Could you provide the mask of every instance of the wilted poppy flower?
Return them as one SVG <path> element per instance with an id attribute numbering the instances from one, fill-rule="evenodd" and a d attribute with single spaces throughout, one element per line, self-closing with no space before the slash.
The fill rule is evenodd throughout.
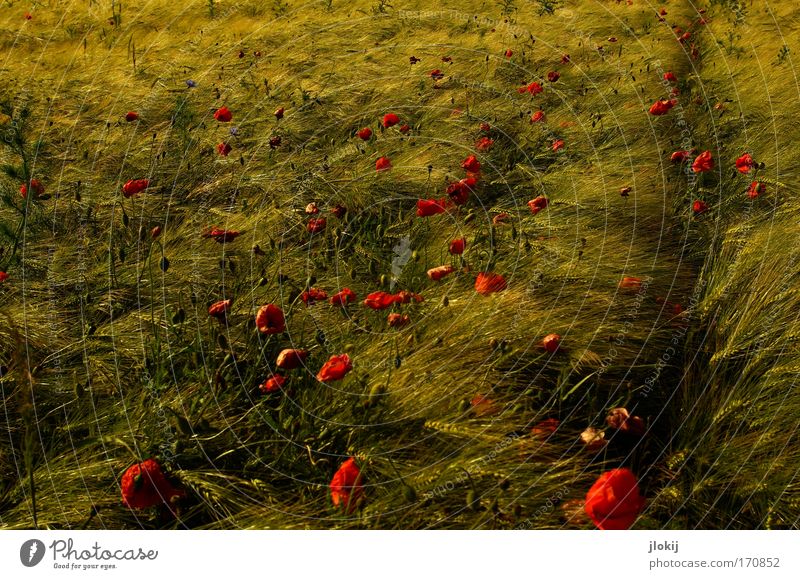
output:
<path id="1" fill-rule="evenodd" d="M 476 173 L 480 172 L 481 167 L 480 163 L 474 155 L 470 155 L 461 163 L 461 167 L 468 172 L 472 173 Z"/>
<path id="2" fill-rule="evenodd" d="M 227 107 L 223 106 L 217 110 L 214 114 L 214 118 L 219 122 L 230 122 L 232 119 L 232 113 Z"/>
<path id="3" fill-rule="evenodd" d="M 679 38 L 679 42 L 683 43 L 689 39 L 690 37 L 691 39 L 691 32 L 687 31 L 688 32 L 684 32 Z"/>
<path id="4" fill-rule="evenodd" d="M 308 356 L 308 351 L 300 349 L 284 349 L 278 354 L 276 362 L 277 367 L 286 370 L 291 370 L 296 369 L 302 366 Z"/>
<path id="5" fill-rule="evenodd" d="M 557 151 L 562 148 L 563 148 L 564 144 L 563 140 L 558 139 L 554 141 L 552 145 L 552 149 L 553 151 Z"/>
<path id="6" fill-rule="evenodd" d="M 159 505 L 165 504 L 171 508 L 173 500 L 185 496 L 185 492 L 174 487 L 167 479 L 162 471 L 160 464 L 154 459 L 148 459 L 143 462 L 133 465 L 126 470 L 122 477 L 121 486 L 123 504 L 127 507 L 133 509 L 143 509 Z"/>
<path id="7" fill-rule="evenodd" d="M 477 141 L 475 146 L 478 151 L 485 151 L 490 150 L 494 143 L 494 140 L 488 137 L 482 137 Z"/>
<path id="8" fill-rule="evenodd" d="M 619 407 L 611 410 L 606 418 L 606 422 L 610 427 L 632 435 L 641 436 L 645 433 L 645 422 L 639 417 L 630 415 L 626 408 Z"/>
<path id="9" fill-rule="evenodd" d="M 228 299 L 216 302 L 209 307 L 208 312 L 210 316 L 219 318 L 223 318 L 229 310 L 232 303 L 232 299 Z"/>
<path id="10" fill-rule="evenodd" d="M 342 219 L 345 215 L 347 211 L 347 208 L 341 205 L 338 204 L 331 209 L 331 213 L 336 217 L 340 219 Z"/>
<path id="11" fill-rule="evenodd" d="M 646 503 L 640 494 L 637 478 L 628 468 L 619 468 L 603 473 L 594 483 L 587 493 L 585 501 L 585 511 L 600 530 L 623 530 L 631 527 Z"/>
<path id="12" fill-rule="evenodd" d="M 314 302 L 327 300 L 328 296 L 326 292 L 317 288 L 313 288 L 313 287 L 301 293 L 301 297 L 302 301 L 307 305 L 313 304 Z"/>
<path id="13" fill-rule="evenodd" d="M 439 80 L 444 77 L 444 73 L 439 69 L 433 69 L 429 74 L 430 77 L 435 80 Z"/>
<path id="14" fill-rule="evenodd" d="M 417 206 L 416 215 L 419 217 L 427 217 L 445 212 L 446 210 L 447 199 L 438 200 L 432 199 L 429 200 L 421 199 L 417 201 Z"/>
<path id="15" fill-rule="evenodd" d="M 310 215 L 319 213 L 319 210 L 315 202 L 311 202 L 309 203 L 308 203 L 305 209 L 305 213 Z"/>
<path id="16" fill-rule="evenodd" d="M 364 498 L 363 479 L 362 474 L 355 462 L 355 459 L 351 457 L 344 462 L 333 476 L 330 484 L 331 500 L 336 507 L 342 507 L 347 514 L 354 512 L 358 505 Z"/>
<path id="17" fill-rule="evenodd" d="M 553 418 L 548 418 L 536 424 L 531 430 L 531 434 L 536 437 L 549 438 L 558 428 L 560 424 L 560 420 Z"/>
<path id="18" fill-rule="evenodd" d="M 470 403 L 473 413 L 477 416 L 490 416 L 498 413 L 499 409 L 492 400 L 485 396 L 481 395 L 476 395 L 471 399 Z"/>
<path id="19" fill-rule="evenodd" d="M 538 122 L 543 121 L 545 116 L 543 111 L 541 110 L 536 110 L 532 115 L 530 119 L 531 122 L 534 123 Z"/>
<path id="20" fill-rule="evenodd" d="M 327 382 L 341 380 L 353 368 L 350 358 L 347 354 L 333 355 L 322 367 L 317 374 L 317 379 L 322 382 Z"/>
<path id="21" fill-rule="evenodd" d="M 669 160 L 673 163 L 682 163 L 688 160 L 691 153 L 685 150 L 680 150 L 672 153 Z"/>
<path id="22" fill-rule="evenodd" d="M 282 137 L 278 135 L 273 135 L 275 136 L 270 137 L 268 141 L 268 143 L 271 149 L 275 149 L 279 147 L 280 146 L 282 141 Z"/>
<path id="23" fill-rule="evenodd" d="M 42 183 L 37 179 L 30 179 L 30 186 L 33 192 L 35 197 L 38 197 L 44 194 L 45 189 Z M 23 183 L 20 187 L 20 193 L 23 198 L 27 198 L 28 189 L 27 185 Z"/>
<path id="24" fill-rule="evenodd" d="M 262 393 L 267 394 L 282 390 L 285 385 L 287 378 L 284 376 L 276 374 L 266 380 L 261 384 L 259 388 Z"/>
<path id="25" fill-rule="evenodd" d="M 389 327 L 397 328 L 402 327 L 406 325 L 410 322 L 410 318 L 407 314 L 391 313 L 388 315 L 387 322 Z"/>
<path id="26" fill-rule="evenodd" d="M 9 274 L 6 274 L 8 273 L 4 271 L 0 271 L 0 283 L 4 282 L 9 278 Z"/>
<path id="27" fill-rule="evenodd" d="M 340 291 L 332 296 L 330 299 L 330 303 L 335 306 L 345 306 L 353 302 L 357 299 L 355 293 L 350 289 L 345 287 Z"/>
<path id="28" fill-rule="evenodd" d="M 277 120 L 283 119 L 285 111 L 284 107 L 280 107 L 273 113 Z"/>
<path id="29" fill-rule="evenodd" d="M 428 270 L 427 274 L 430 279 L 434 281 L 438 281 L 455 271 L 454 267 L 450 265 L 442 265 Z"/>
<path id="30" fill-rule="evenodd" d="M 761 183 L 757 181 L 753 181 L 749 187 L 747 192 L 747 196 L 751 199 L 757 198 L 760 194 L 764 193 L 766 188 L 764 183 Z"/>
<path id="31" fill-rule="evenodd" d="M 697 156 L 692 164 L 692 168 L 695 173 L 710 171 L 714 166 L 714 162 L 710 151 L 705 151 Z"/>
<path id="32" fill-rule="evenodd" d="M 215 226 L 208 230 L 201 233 L 201 237 L 214 239 L 218 243 L 224 243 L 232 241 L 241 234 L 239 231 L 222 229 Z"/>
<path id="33" fill-rule="evenodd" d="M 737 170 L 741 173 L 746 174 L 752 169 L 755 164 L 753 158 L 749 153 L 745 153 L 736 160 L 735 163 Z"/>
<path id="34" fill-rule="evenodd" d="M 376 160 L 376 166 L 375 164 L 376 171 L 383 171 L 391 169 L 392 166 L 389 158 L 383 156 Z"/>
<path id="35" fill-rule="evenodd" d="M 547 73 L 547 78 L 549 82 L 556 82 L 560 77 L 560 73 L 556 71 L 551 71 Z"/>
<path id="36" fill-rule="evenodd" d="M 642 286 L 642 279 L 637 277 L 625 276 L 619 283 L 618 287 L 621 289 L 634 289 L 639 290 Z"/>
<path id="37" fill-rule="evenodd" d="M 566 64 L 570 62 L 570 55 L 566 54 L 564 54 L 563 56 L 562 54 L 561 62 L 562 64 Z"/>
<path id="38" fill-rule="evenodd" d="M 475 290 L 482 295 L 488 296 L 493 293 L 505 290 L 507 287 L 507 283 L 505 279 L 502 275 L 490 272 L 482 272 L 478 274 L 475 283 Z"/>
<path id="39" fill-rule="evenodd" d="M 510 218 L 510 214 L 506 212 L 501 212 L 493 217 L 492 222 L 495 225 L 500 225 L 508 223 Z"/>
<path id="40" fill-rule="evenodd" d="M 628 197 L 632 189 L 630 186 L 623 186 L 620 190 L 620 195 L 623 197 Z"/>
<path id="41" fill-rule="evenodd" d="M 396 295 L 381 291 L 369 293 L 363 303 L 363 304 L 372 309 L 377 310 L 386 309 L 399 301 Z"/>
<path id="42" fill-rule="evenodd" d="M 695 200 L 692 205 L 692 209 L 694 213 L 699 214 L 703 213 L 708 210 L 708 205 L 704 202 L 700 200 Z"/>
<path id="43" fill-rule="evenodd" d="M 410 131 L 410 126 L 406 123 L 403 124 L 403 125 L 399 127 L 398 131 L 405 135 L 409 133 Z"/>
<path id="44" fill-rule="evenodd" d="M 509 49 L 508 49 L 504 52 L 504 56 L 507 58 L 508 58 L 512 57 L 513 53 L 513 51 Z"/>
<path id="45" fill-rule="evenodd" d="M 256 325 L 259 331 L 265 334 L 276 334 L 284 332 L 286 328 L 284 315 L 281 309 L 277 306 L 273 304 L 268 304 L 260 308 L 256 315 Z"/>
<path id="46" fill-rule="evenodd" d="M 123 195 L 128 198 L 135 195 L 148 188 L 150 183 L 148 179 L 139 179 L 135 180 L 130 180 L 125 183 L 122 189 Z"/>
<path id="47" fill-rule="evenodd" d="M 405 290 L 402 290 L 396 293 L 395 296 L 397 303 L 403 304 L 407 304 L 413 301 L 419 303 L 424 301 L 424 297 L 419 294 Z"/>
<path id="48" fill-rule="evenodd" d="M 491 128 L 490 124 L 486 122 L 482 122 L 479 126 L 480 130 L 484 132 L 490 132 Z"/>
<path id="49" fill-rule="evenodd" d="M 412 55 L 412 56 L 409 57 L 409 61 L 411 65 L 414 65 L 421 61 L 422 60 L 418 58 Z"/>
<path id="50" fill-rule="evenodd" d="M 125 118 L 126 122 L 131 122 L 135 121 L 139 119 L 139 114 L 134 111 L 130 111 L 126 113 Z"/>
<path id="51" fill-rule="evenodd" d="M 669 71 L 665 73 L 664 72 L 663 78 L 665 81 L 672 82 L 677 82 L 677 79 L 674 73 L 670 71 Z"/>
<path id="52" fill-rule="evenodd" d="M 669 112 L 677 103 L 677 101 L 673 99 L 661 99 L 657 101 L 650 107 L 649 112 L 651 115 L 658 116 L 663 115 Z"/>
<path id="53" fill-rule="evenodd" d="M 222 156 L 226 156 L 231 152 L 232 148 L 232 147 L 229 143 L 225 142 L 222 142 L 217 145 L 217 150 L 218 154 Z"/>
<path id="54" fill-rule="evenodd" d="M 607 443 L 604 432 L 593 427 L 587 427 L 580 435 L 581 440 L 588 450 L 598 450 L 604 447 Z"/>
<path id="55" fill-rule="evenodd" d="M 367 127 L 365 127 L 361 129 L 357 132 L 358 139 L 359 138 L 365 141 L 369 140 L 372 136 L 373 132 L 371 128 Z"/>
<path id="56" fill-rule="evenodd" d="M 559 348 L 561 339 L 560 335 L 556 334 L 548 334 L 543 338 L 542 342 L 542 346 L 544 350 L 551 354 L 556 352 Z"/>
<path id="57" fill-rule="evenodd" d="M 533 95 L 540 94 L 543 90 L 542 86 L 537 82 L 532 82 L 528 85 L 520 88 L 518 90 L 519 93 L 523 93 L 527 92 Z"/>
<path id="58" fill-rule="evenodd" d="M 454 240 L 450 243 L 449 248 L 449 253 L 453 255 L 460 255 L 464 252 L 466 245 L 466 239 L 462 237 Z"/>
<path id="59" fill-rule="evenodd" d="M 469 195 L 477 183 L 477 179 L 473 177 L 469 177 L 449 184 L 446 191 L 452 202 L 458 205 L 462 205 L 466 203 L 469 198 Z"/>
<path id="60" fill-rule="evenodd" d="M 389 128 L 399 123 L 400 121 L 399 116 L 393 113 L 388 113 L 383 117 L 382 124 L 384 128 Z"/>
<path id="61" fill-rule="evenodd" d="M 321 232 L 325 229 L 326 225 L 326 220 L 323 216 L 319 218 L 313 218 L 309 219 L 307 226 L 308 231 L 313 234 Z"/>
<path id="62" fill-rule="evenodd" d="M 532 214 L 536 214 L 548 206 L 548 199 L 543 196 L 538 196 L 527 203 L 529 207 Z"/>

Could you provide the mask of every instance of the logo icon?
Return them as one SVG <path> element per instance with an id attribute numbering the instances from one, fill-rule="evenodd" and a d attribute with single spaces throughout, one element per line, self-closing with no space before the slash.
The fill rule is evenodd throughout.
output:
<path id="1" fill-rule="evenodd" d="M 43 542 L 37 539 L 32 539 L 24 542 L 21 547 L 20 552 L 20 559 L 23 565 L 27 567 L 33 567 L 41 562 L 45 554 L 45 546 Z"/>

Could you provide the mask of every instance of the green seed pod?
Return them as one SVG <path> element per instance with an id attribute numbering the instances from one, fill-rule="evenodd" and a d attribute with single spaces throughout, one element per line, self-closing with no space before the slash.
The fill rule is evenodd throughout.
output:
<path id="1" fill-rule="evenodd" d="M 172 322 L 173 324 L 178 325 L 183 323 L 185 319 L 185 312 L 183 308 L 179 308 L 172 317 Z"/>
<path id="2" fill-rule="evenodd" d="M 404 488 L 404 496 L 407 502 L 412 503 L 416 502 L 417 498 L 417 494 L 414 488 L 410 486 L 406 485 Z"/>
<path id="3" fill-rule="evenodd" d="M 442 303 L 441 301 L 443 307 L 448 307 L 449 305 L 449 298 L 446 294 L 442 299 Z"/>
<path id="4" fill-rule="evenodd" d="M 217 343 L 220 348 L 224 350 L 228 350 L 228 343 L 227 339 L 224 334 L 219 334 L 217 338 Z"/>
<path id="5" fill-rule="evenodd" d="M 166 272 L 169 268 L 170 264 L 168 258 L 165 256 L 161 258 L 160 263 L 160 269 L 164 272 Z"/>

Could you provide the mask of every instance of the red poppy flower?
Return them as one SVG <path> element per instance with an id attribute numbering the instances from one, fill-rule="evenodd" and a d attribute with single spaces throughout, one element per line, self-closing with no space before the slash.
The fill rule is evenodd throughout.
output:
<path id="1" fill-rule="evenodd" d="M 342 464 L 333 477 L 330 484 L 331 500 L 336 507 L 342 507 L 347 514 L 354 512 L 358 505 L 363 499 L 364 495 L 363 478 L 362 474 L 355 462 L 355 459 L 351 457 Z"/>
<path id="2" fill-rule="evenodd" d="M 328 296 L 326 292 L 317 288 L 312 287 L 301 294 L 301 298 L 303 302 L 307 305 L 312 304 L 318 301 L 323 301 L 328 299 Z"/>
<path id="3" fill-rule="evenodd" d="M 232 119 L 232 113 L 227 107 L 223 106 L 217 110 L 214 114 L 214 118 L 219 122 L 230 122 Z"/>
<path id="4" fill-rule="evenodd" d="M 282 390 L 287 382 L 287 377 L 277 374 L 275 374 L 260 385 L 259 389 L 263 394 L 267 394 Z"/>
<path id="5" fill-rule="evenodd" d="M 438 281 L 454 272 L 455 268 L 450 265 L 443 265 L 428 270 L 427 274 L 430 279 L 434 281 Z"/>
<path id="6" fill-rule="evenodd" d="M 736 160 L 735 163 L 737 170 L 741 173 L 746 174 L 752 169 L 755 164 L 753 158 L 749 153 L 745 153 Z"/>
<path id="7" fill-rule="evenodd" d="M 677 104 L 677 100 L 673 99 L 662 99 L 657 101 L 650 107 L 649 112 L 651 115 L 658 116 L 663 115 L 667 113 Z"/>
<path id="8" fill-rule="evenodd" d="M 217 150 L 218 154 L 222 156 L 226 156 L 231 152 L 232 148 L 232 147 L 229 143 L 225 142 L 222 142 L 217 145 Z"/>
<path id="9" fill-rule="evenodd" d="M 406 325 L 410 322 L 410 318 L 407 314 L 391 313 L 388 315 L 387 322 L 389 327 L 397 328 L 402 327 Z"/>
<path id="10" fill-rule="evenodd" d="M 454 240 L 450 243 L 449 248 L 449 253 L 453 255 L 460 255 L 464 252 L 466 245 L 466 239 L 462 237 Z"/>
<path id="11" fill-rule="evenodd" d="M 513 54 L 513 51 L 509 49 L 507 49 L 504 53 L 505 57 L 507 58 L 511 58 Z"/>
<path id="12" fill-rule="evenodd" d="M 284 349 L 278 354 L 276 362 L 276 367 L 286 370 L 292 370 L 301 367 L 304 363 L 309 354 L 308 351 L 300 349 Z"/>
<path id="13" fill-rule="evenodd" d="M 532 214 L 536 214 L 548 206 L 548 199 L 543 196 L 539 196 L 526 203 L 529 207 Z"/>
<path id="14" fill-rule="evenodd" d="M 470 192 L 473 190 L 477 182 L 477 179 L 473 177 L 469 177 L 449 184 L 446 191 L 451 201 L 457 205 L 462 205 L 466 203 L 469 197 Z"/>
<path id="15" fill-rule="evenodd" d="M 631 416 L 626 408 L 620 407 L 611 410 L 606 418 L 606 422 L 610 427 L 632 435 L 643 436 L 646 430 L 644 420 L 637 416 Z"/>
<path id="16" fill-rule="evenodd" d="M 547 73 L 547 78 L 549 82 L 556 82 L 560 77 L 560 73 L 556 71 L 551 71 Z"/>
<path id="17" fill-rule="evenodd" d="M 531 434 L 536 437 L 549 438 L 558 428 L 560 424 L 560 420 L 553 418 L 548 418 L 535 425 L 531 430 Z"/>
<path id="18" fill-rule="evenodd" d="M 505 279 L 502 275 L 490 272 L 482 272 L 478 274 L 475 283 L 475 290 L 479 293 L 486 296 L 506 289 L 507 283 Z"/>
<path id="19" fill-rule="evenodd" d="M 436 200 L 432 199 L 428 200 L 421 199 L 417 201 L 417 206 L 416 215 L 419 217 L 427 217 L 446 212 L 447 199 Z"/>
<path id="20" fill-rule="evenodd" d="M 418 294 L 405 290 L 400 290 L 395 296 L 397 303 L 402 304 L 407 304 L 413 301 L 419 303 L 425 300 L 420 294 Z"/>
<path id="21" fill-rule="evenodd" d="M 280 107 L 273 113 L 277 120 L 283 119 L 285 111 L 284 107 Z"/>
<path id="22" fill-rule="evenodd" d="M 36 197 L 43 195 L 45 191 L 43 184 L 37 179 L 31 179 L 30 182 L 31 189 L 34 193 Z M 23 183 L 20 187 L 20 193 L 23 198 L 27 198 L 28 189 L 27 185 Z"/>
<path id="23" fill-rule="evenodd" d="M 600 476 L 587 493 L 585 501 L 585 510 L 597 527 L 603 530 L 623 530 L 631 527 L 644 506 L 645 500 L 640 496 L 638 482 L 634 474 L 628 468 L 618 468 L 604 473 Z"/>
<path id="24" fill-rule="evenodd" d="M 766 188 L 764 183 L 761 183 L 757 181 L 753 181 L 748 189 L 747 194 L 750 199 L 753 199 L 757 197 L 761 194 L 764 193 Z"/>
<path id="25" fill-rule="evenodd" d="M 201 233 L 201 237 L 214 239 L 218 243 L 224 243 L 232 241 L 241 234 L 239 231 L 222 229 L 215 226 L 210 229 Z"/>
<path id="26" fill-rule="evenodd" d="M 519 93 L 523 93 L 527 92 L 533 95 L 539 94 L 539 93 L 543 92 L 543 87 L 537 82 L 532 82 L 528 85 L 520 88 L 518 90 Z"/>
<path id="27" fill-rule="evenodd" d="M 155 239 L 160 236 L 162 232 L 162 228 L 160 226 L 156 226 L 151 229 L 150 235 L 151 234 L 151 239 Z"/>
<path id="28" fill-rule="evenodd" d="M 122 189 L 124 195 L 127 199 L 143 191 L 148 188 L 150 183 L 148 179 L 138 179 L 136 180 L 130 180 L 125 183 Z"/>
<path id="29" fill-rule="evenodd" d="M 444 73 L 439 69 L 433 69 L 429 74 L 430 77 L 435 80 L 439 80 L 443 78 L 444 77 Z"/>
<path id="30" fill-rule="evenodd" d="M 347 354 L 333 355 L 322 367 L 317 374 L 317 379 L 322 382 L 338 381 L 344 378 L 345 376 L 353 368 L 350 358 Z"/>
<path id="31" fill-rule="evenodd" d="M 714 162 L 710 151 L 705 151 L 697 156 L 694 161 L 692 165 L 692 170 L 696 173 L 704 172 L 712 170 L 714 166 Z"/>
<path id="32" fill-rule="evenodd" d="M 331 211 L 332 214 L 339 219 L 342 219 L 345 215 L 347 211 L 347 208 L 341 205 L 337 205 L 332 208 Z"/>
<path id="33" fill-rule="evenodd" d="M 566 54 L 564 54 L 561 59 L 561 63 L 564 64 L 566 64 L 570 62 L 570 55 Z"/>
<path id="34" fill-rule="evenodd" d="M 0 283 L 4 282 L 9 278 L 9 274 L 8 274 L 4 271 L 0 271 Z"/>
<path id="35" fill-rule="evenodd" d="M 554 141 L 552 146 L 552 150 L 554 151 L 558 151 L 559 149 L 563 148 L 564 145 L 564 141 L 559 139 Z"/>
<path id="36" fill-rule="evenodd" d="M 227 299 L 225 300 L 216 302 L 209 307 L 208 312 L 210 316 L 215 317 L 222 318 L 226 315 L 229 310 L 232 303 L 232 299 Z"/>
<path id="37" fill-rule="evenodd" d="M 692 207 L 693 213 L 700 214 L 708 210 L 708 205 L 704 202 L 700 200 L 694 200 Z"/>
<path id="38" fill-rule="evenodd" d="M 475 146 L 478 151 L 488 151 L 494 145 L 494 140 L 488 137 L 482 137 L 477 141 Z"/>
<path id="39" fill-rule="evenodd" d="M 284 315 L 281 309 L 273 304 L 268 304 L 260 308 L 256 315 L 256 325 L 259 331 L 265 334 L 276 334 L 284 332 L 286 328 Z"/>
<path id="40" fill-rule="evenodd" d="M 400 121 L 399 116 L 393 113 L 388 113 L 383 117 L 382 124 L 384 128 L 389 128 L 399 123 Z"/>
<path id="41" fill-rule="evenodd" d="M 480 163 L 474 155 L 470 155 L 461 163 L 461 167 L 468 172 L 472 173 L 476 173 L 480 172 L 481 167 Z"/>
<path id="42" fill-rule="evenodd" d="M 130 111 L 126 113 L 125 118 L 126 122 L 131 122 L 135 121 L 139 119 L 139 114 L 134 111 Z"/>
<path id="43" fill-rule="evenodd" d="M 335 306 L 345 306 L 353 302 L 357 299 L 355 293 L 350 289 L 345 287 L 340 291 L 336 294 L 333 295 L 330 299 L 330 303 Z"/>
<path id="44" fill-rule="evenodd" d="M 672 153 L 669 160 L 673 163 L 682 163 L 688 160 L 691 153 L 685 150 L 679 150 Z"/>
<path id="45" fill-rule="evenodd" d="M 372 309 L 377 310 L 386 309 L 399 301 L 397 296 L 383 291 L 369 293 L 363 303 Z"/>
<path id="46" fill-rule="evenodd" d="M 665 81 L 672 82 L 677 82 L 677 79 L 674 73 L 670 71 L 669 71 L 665 73 L 664 72 L 663 78 Z"/>
<path id="47" fill-rule="evenodd" d="M 642 279 L 637 277 L 625 276 L 619 283 L 618 287 L 621 289 L 640 289 L 642 285 Z"/>
<path id="48" fill-rule="evenodd" d="M 373 132 L 371 128 L 367 127 L 365 127 L 361 129 L 357 132 L 358 139 L 359 138 L 365 141 L 369 140 L 372 136 Z"/>
<path id="49" fill-rule="evenodd" d="M 390 159 L 383 156 L 376 160 L 376 166 L 375 164 L 376 171 L 383 171 L 391 169 L 392 165 Z"/>
<path id="50" fill-rule="evenodd" d="M 549 353 L 555 353 L 559 349 L 561 337 L 557 334 L 548 334 L 543 338 L 542 343 L 542 348 Z"/>
<path id="51" fill-rule="evenodd" d="M 27 11 L 24 15 L 24 17 L 26 20 L 30 20 L 34 17 L 28 12 Z"/>
<path id="52" fill-rule="evenodd" d="M 543 121 L 545 116 L 542 110 L 536 110 L 532 115 L 530 119 L 531 123 L 535 123 L 538 122 Z"/>
<path id="53" fill-rule="evenodd" d="M 148 459 L 141 463 L 135 464 L 128 468 L 121 479 L 122 501 L 125 506 L 132 509 L 143 509 L 164 504 L 172 507 L 173 500 L 185 496 L 185 491 L 173 487 L 162 472 L 160 464 L 155 459 Z"/>
<path id="54" fill-rule="evenodd" d="M 479 127 L 481 131 L 486 132 L 490 132 L 491 128 L 490 124 L 485 122 L 482 122 Z"/>
<path id="55" fill-rule="evenodd" d="M 313 218 L 309 219 L 307 226 L 308 231 L 313 234 L 322 232 L 326 226 L 326 220 L 323 216 L 319 218 Z"/>
<path id="56" fill-rule="evenodd" d="M 679 42 L 683 43 L 690 38 L 691 38 L 691 32 L 687 31 L 680 36 L 679 41 Z"/>

